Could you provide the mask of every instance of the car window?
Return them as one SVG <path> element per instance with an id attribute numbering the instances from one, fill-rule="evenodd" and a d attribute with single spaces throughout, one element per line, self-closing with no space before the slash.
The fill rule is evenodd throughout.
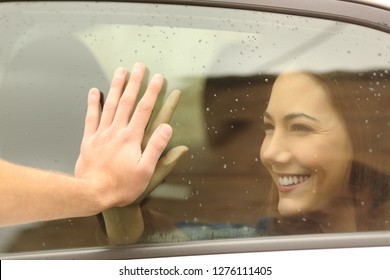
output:
<path id="1" fill-rule="evenodd" d="M 334 20 L 251 10 L 166 4 L 73 2 L 1 3 L 0 18 L 0 158 L 25 165 L 72 173 L 79 149 L 86 106 L 86 95 L 89 88 L 97 87 L 106 94 L 111 75 L 118 65 L 130 68 L 135 61 L 144 62 L 150 74 L 158 72 L 164 75 L 166 81 L 160 105 L 173 89 L 182 90 L 181 101 L 172 121 L 174 135 L 169 146 L 186 145 L 190 150 L 165 180 L 142 204 L 145 229 L 137 244 L 184 242 L 199 240 L 266 237 L 280 235 L 388 230 L 390 210 L 388 201 L 389 141 L 390 37 L 388 33 L 353 24 Z M 111 244 L 103 216 L 68 219 L 0 228 L 0 252 L 7 253 L 106 246 Z M 131 225 L 132 221 L 122 220 L 123 224 Z"/>

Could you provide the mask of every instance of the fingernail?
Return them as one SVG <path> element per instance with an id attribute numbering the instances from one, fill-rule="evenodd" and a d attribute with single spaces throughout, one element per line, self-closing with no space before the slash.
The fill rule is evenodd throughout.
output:
<path id="1" fill-rule="evenodd" d="M 98 94 L 99 92 L 100 91 L 96 88 L 91 88 L 89 92 L 90 97 L 91 96 L 94 96 Z"/>
<path id="2" fill-rule="evenodd" d="M 159 128 L 159 130 L 160 134 L 167 138 L 170 138 L 171 137 L 173 132 L 171 126 L 167 124 L 161 124 Z"/>
<path id="3" fill-rule="evenodd" d="M 126 73 L 126 69 L 122 67 L 118 67 L 120 68 L 117 68 L 114 75 L 117 76 L 122 76 Z"/>
<path id="4" fill-rule="evenodd" d="M 134 64 L 132 70 L 132 72 L 137 72 L 141 71 L 142 67 L 142 64 L 137 62 L 137 63 Z"/>
<path id="5" fill-rule="evenodd" d="M 155 74 L 154 74 L 153 78 L 156 79 L 162 79 L 163 77 L 161 74 L 157 73 Z"/>

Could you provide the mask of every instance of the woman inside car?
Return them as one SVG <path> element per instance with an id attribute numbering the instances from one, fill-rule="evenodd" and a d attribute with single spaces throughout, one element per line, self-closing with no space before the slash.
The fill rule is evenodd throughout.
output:
<path id="1" fill-rule="evenodd" d="M 383 205 L 388 198 L 389 169 L 386 138 L 387 132 L 386 109 L 388 105 L 386 92 L 387 71 L 374 71 L 360 74 L 336 73 L 317 74 L 301 72 L 281 74 L 274 84 L 268 105 L 263 115 L 265 131 L 265 136 L 260 149 L 261 160 L 271 176 L 273 184 L 264 216 L 273 217 L 266 225 L 268 234 L 306 233 L 319 232 L 350 232 L 382 229 L 386 227 L 388 213 Z"/>

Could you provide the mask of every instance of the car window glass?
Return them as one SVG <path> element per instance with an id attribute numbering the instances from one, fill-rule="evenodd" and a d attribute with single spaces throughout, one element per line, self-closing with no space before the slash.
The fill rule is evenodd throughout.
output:
<path id="1" fill-rule="evenodd" d="M 316 219 L 322 215 L 334 215 L 335 208 L 344 212 L 345 218 L 356 221 L 354 231 L 387 230 L 389 225 L 386 187 L 389 181 L 388 144 L 388 99 L 390 84 L 389 34 L 349 23 L 269 12 L 177 5 L 129 3 L 2 3 L 0 13 L 0 144 L 0 157 L 24 165 L 61 171 L 72 174 L 80 143 L 86 106 L 86 94 L 89 88 L 97 87 L 107 94 L 111 74 L 117 66 L 129 67 L 138 60 L 146 65 L 150 74 L 158 72 L 165 76 L 166 84 L 160 105 L 173 89 L 180 89 L 183 94 L 172 123 L 175 133 L 169 146 L 186 145 L 189 151 L 167 178 L 142 204 L 145 226 L 144 234 L 138 243 L 180 242 L 232 238 L 247 238 L 276 235 L 351 231 L 336 227 L 339 221 Z M 0 228 L 0 249 L 1 253 L 101 246 L 110 245 L 102 217 L 96 216 Z M 332 140 L 320 138 L 329 127 L 314 124 L 303 117 L 287 121 L 281 117 L 293 113 L 313 114 L 324 124 L 323 116 L 334 116 L 335 123 L 343 124 L 336 131 L 335 145 L 327 145 Z M 295 200 L 291 207 L 280 195 L 288 196 L 293 186 L 311 181 L 310 193 L 318 200 L 308 202 Z M 280 147 L 291 152 L 289 166 L 277 157 Z M 336 182 L 341 186 L 331 193 L 322 191 Z M 333 175 L 334 160 L 345 173 Z M 282 141 L 271 150 L 280 133 L 286 133 Z M 288 97 L 296 107 L 281 105 Z M 347 144 L 337 150 L 342 138 Z M 306 94 L 314 88 L 317 95 Z M 323 149 L 335 149 L 332 154 Z M 262 145 L 266 138 L 268 146 Z"/>

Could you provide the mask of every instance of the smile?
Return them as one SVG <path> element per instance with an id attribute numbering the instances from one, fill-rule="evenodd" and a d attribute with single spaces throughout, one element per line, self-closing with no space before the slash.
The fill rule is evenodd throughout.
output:
<path id="1" fill-rule="evenodd" d="M 292 175 L 290 176 L 280 176 L 278 177 L 278 181 L 281 186 L 288 186 L 295 185 L 299 183 L 305 182 L 310 176 L 306 175 Z"/>

